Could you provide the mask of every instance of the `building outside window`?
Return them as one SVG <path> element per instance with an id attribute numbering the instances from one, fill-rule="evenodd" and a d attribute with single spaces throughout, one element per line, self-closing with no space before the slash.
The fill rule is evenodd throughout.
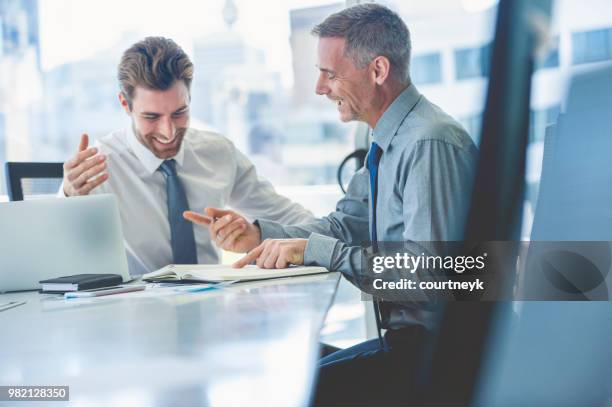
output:
<path id="1" fill-rule="evenodd" d="M 612 60 L 612 28 L 594 30 L 578 32 L 572 34 L 572 51 L 573 49 L 572 61 L 574 65 L 611 60 Z"/>
<path id="2" fill-rule="evenodd" d="M 490 70 L 491 47 L 490 43 L 479 47 L 458 49 L 454 52 L 455 60 L 455 75 L 457 80 L 472 79 L 472 78 L 487 77 Z"/>
<path id="3" fill-rule="evenodd" d="M 64 161 L 75 152 L 81 134 L 87 132 L 94 140 L 130 124 L 118 101 L 117 65 L 122 52 L 135 42 L 149 35 L 162 35 L 173 39 L 191 56 L 195 70 L 191 93 L 191 127 L 215 129 L 228 138 L 256 164 L 260 174 L 270 180 L 278 189 L 309 207 L 314 206 L 320 215 L 328 213 L 342 194 L 335 181 L 335 169 L 345 155 L 354 150 L 353 125 L 339 122 L 334 104 L 314 92 L 318 71 L 316 67 L 316 41 L 309 29 L 345 4 L 332 0 L 294 0 L 274 3 L 274 7 L 264 7 L 242 0 L 214 0 L 203 2 L 177 0 L 171 7 L 142 0 L 127 2 L 112 0 L 106 2 L 63 0 L 1 0 L 0 5 L 0 73 L 0 118 L 1 161 Z M 135 18 L 143 9 L 147 9 L 147 18 Z M 0 187 L 0 195 L 5 194 L 3 181 Z"/>
<path id="4" fill-rule="evenodd" d="M 411 78 L 414 83 L 418 85 L 436 84 L 442 82 L 441 59 L 440 53 L 430 53 L 432 54 L 416 55 L 412 57 L 410 68 Z"/>

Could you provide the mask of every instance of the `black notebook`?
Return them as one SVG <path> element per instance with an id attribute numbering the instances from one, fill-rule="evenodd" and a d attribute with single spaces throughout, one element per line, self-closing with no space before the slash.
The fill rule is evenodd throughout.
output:
<path id="1" fill-rule="evenodd" d="M 123 280 L 121 276 L 117 274 L 81 274 L 77 275 L 67 276 L 39 281 L 42 286 L 42 292 L 50 292 L 57 293 L 73 291 L 78 291 L 113 286 L 121 284 Z"/>

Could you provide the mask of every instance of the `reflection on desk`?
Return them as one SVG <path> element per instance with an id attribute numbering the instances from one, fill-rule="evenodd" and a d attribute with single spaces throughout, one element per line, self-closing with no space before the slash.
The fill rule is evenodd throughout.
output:
<path id="1" fill-rule="evenodd" d="M 140 292 L 75 301 L 31 292 L 0 295 L 2 302 L 27 300 L 27 304 L 0 314 L 1 333 L 0 338 L 0 385 L 70 385 L 70 404 L 138 406 L 142 405 L 263 406 L 307 406 L 313 382 L 318 352 L 318 335 L 332 301 L 339 279 L 339 273 L 326 274 L 237 284 L 209 292 L 153 296 Z"/>

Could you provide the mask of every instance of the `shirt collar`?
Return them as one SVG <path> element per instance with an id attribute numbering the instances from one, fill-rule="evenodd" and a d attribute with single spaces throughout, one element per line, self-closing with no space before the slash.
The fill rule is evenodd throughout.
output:
<path id="1" fill-rule="evenodd" d="M 420 99 L 421 95 L 413 84 L 410 84 L 405 90 L 401 92 L 385 111 L 378 121 L 373 131 L 373 140 L 381 147 L 383 151 L 386 151 L 397 131 L 405 118 L 414 107 Z"/>
<path id="2" fill-rule="evenodd" d="M 149 174 L 154 174 L 164 160 L 157 157 L 146 147 L 138 141 L 134 133 L 132 125 L 129 125 L 127 131 L 127 141 L 128 145 L 145 168 Z M 173 158 L 176 162 L 180 169 L 183 165 L 184 151 L 188 130 L 187 130 L 178 152 Z"/>

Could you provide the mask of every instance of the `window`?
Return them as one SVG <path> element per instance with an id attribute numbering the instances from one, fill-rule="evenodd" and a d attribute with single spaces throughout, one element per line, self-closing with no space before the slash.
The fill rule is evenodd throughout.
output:
<path id="1" fill-rule="evenodd" d="M 490 69 L 491 49 L 491 44 L 486 45 L 474 48 L 466 48 L 457 50 L 454 52 L 455 58 L 455 69 L 456 79 L 459 80 L 483 77 L 487 77 Z"/>
<path id="2" fill-rule="evenodd" d="M 612 59 L 612 28 L 611 28 L 579 32 L 572 34 L 572 40 L 573 56 L 572 61 L 574 65 L 603 61 Z"/>
<path id="3" fill-rule="evenodd" d="M 413 56 L 411 62 L 411 78 L 414 83 L 418 85 L 421 84 L 433 84 L 442 82 L 441 65 L 441 58 L 440 53 L 430 53 L 432 54 L 417 55 Z"/>
<path id="4" fill-rule="evenodd" d="M 398 11 L 410 29 L 413 50 L 411 64 L 411 73 L 413 81 L 423 95 L 461 123 L 475 142 L 479 142 L 481 123 L 487 85 L 489 44 L 492 40 L 497 10 L 496 1 L 480 1 L 482 6 L 477 9 L 470 7 L 463 1 L 452 1 L 439 4 L 432 2 L 391 2 L 381 1 Z M 468 78 L 479 78 L 479 80 L 462 80 Z"/>
<path id="5" fill-rule="evenodd" d="M 0 152 L 2 160 L 45 161 L 63 161 L 72 155 L 83 131 L 95 139 L 129 125 L 129 118 L 118 103 L 117 65 L 123 51 L 135 42 L 149 35 L 161 35 L 174 39 L 190 56 L 194 64 L 194 78 L 191 91 L 191 126 L 197 128 L 213 128 L 227 137 L 258 165 L 258 172 L 278 186 L 308 187 L 315 185 L 336 185 L 335 168 L 354 147 L 351 135 L 353 126 L 338 121 L 336 106 L 314 92 L 316 77 L 316 38 L 309 34 L 311 28 L 330 14 L 344 7 L 342 2 L 331 0 L 293 0 L 276 4 L 271 8 L 240 0 L 214 0 L 203 2 L 178 0 L 171 6 L 138 0 L 127 3 L 116 0 L 104 2 L 66 2 L 62 0 L 11 0 L 0 2 L 0 48 L 4 56 L 0 60 L 0 94 L 4 99 L 0 106 L 0 122 Z M 279 175 L 290 173 L 289 163 L 305 158 L 312 158 L 312 163 L 296 177 Z M 305 199 L 315 201 L 317 197 L 311 194 L 298 194 Z M 148 18 L 133 18 L 146 10 Z M 334 209 L 332 205 L 319 215 Z M 0 194 L 5 192 L 1 182 Z"/>
<path id="6" fill-rule="evenodd" d="M 586 168 L 593 168 L 594 177 L 607 172 L 594 168 L 599 164 L 603 169 L 608 164 L 603 161 L 599 162 L 592 158 L 592 152 L 582 154 L 578 151 L 587 151 L 595 145 L 599 133 L 596 127 L 606 114 L 596 114 L 595 109 L 605 105 L 607 99 L 603 96 L 609 87 L 604 76 L 598 79 L 599 85 L 594 85 L 589 71 L 567 68 L 558 75 L 546 78 L 535 74 L 533 78 L 532 103 L 537 100 L 539 105 L 545 100 L 545 107 L 531 108 L 529 128 L 529 139 L 525 185 L 526 191 L 522 237 L 527 240 L 531 238 L 532 224 L 542 222 L 542 215 L 551 208 L 563 206 L 565 212 L 586 197 L 599 194 L 597 182 L 571 179 L 571 174 L 578 173 Z M 546 59 L 538 64 L 538 69 L 562 65 L 564 59 L 559 58 L 559 38 L 571 38 L 572 55 L 569 63 L 575 65 L 612 60 L 612 28 L 600 28 L 612 26 L 612 3 L 592 0 L 581 2 L 554 2 L 556 21 L 551 22 L 556 32 L 553 49 Z M 556 197 L 553 205 L 542 212 L 536 213 L 538 203 L 542 197 L 540 187 L 541 177 L 548 178 L 548 199 L 553 191 L 573 190 L 563 197 Z M 545 159 L 549 169 L 552 162 L 558 163 L 556 168 L 567 171 L 561 182 L 553 173 L 543 174 Z M 556 123 L 560 126 L 547 146 L 545 137 L 547 127 Z M 561 152 L 554 150 L 559 132 L 564 134 L 565 146 L 571 146 Z M 593 199 L 583 206 L 595 208 L 598 199 Z M 561 106 L 564 106 L 564 122 L 558 122 Z M 575 75 L 580 75 L 580 80 L 574 82 Z M 572 88 L 566 93 L 558 90 Z M 580 31 L 575 30 L 576 26 L 582 27 Z M 592 236 L 590 231 L 583 236 Z M 586 89 L 584 84 L 591 84 Z"/>

